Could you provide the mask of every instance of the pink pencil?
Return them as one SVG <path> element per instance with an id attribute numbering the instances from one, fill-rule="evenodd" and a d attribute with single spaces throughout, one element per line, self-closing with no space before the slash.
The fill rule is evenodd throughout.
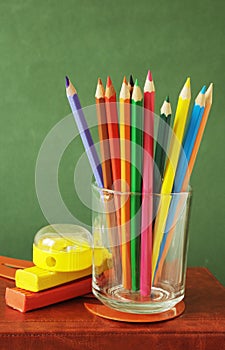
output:
<path id="1" fill-rule="evenodd" d="M 154 131 L 154 106 L 155 88 L 150 70 L 148 72 L 144 88 L 144 136 L 143 147 L 144 151 L 143 158 L 143 174 L 142 197 L 142 211 L 141 234 L 141 252 L 140 275 L 140 292 L 142 296 L 149 296 L 151 291 L 151 279 L 152 241 L 152 212 L 153 206 L 152 195 L 148 195 L 153 193 L 153 165 Z"/>

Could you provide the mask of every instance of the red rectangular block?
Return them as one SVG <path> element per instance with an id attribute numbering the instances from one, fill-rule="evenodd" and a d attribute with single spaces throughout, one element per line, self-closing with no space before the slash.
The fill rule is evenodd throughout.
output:
<path id="1" fill-rule="evenodd" d="M 70 299 L 90 293 L 92 288 L 92 276 L 88 276 L 77 280 L 76 280 L 66 284 L 36 293 L 27 291 L 16 287 L 12 288 L 7 287 L 5 294 L 5 300 L 7 305 L 13 308 L 22 312 L 27 312 L 27 311 L 36 309 Z"/>

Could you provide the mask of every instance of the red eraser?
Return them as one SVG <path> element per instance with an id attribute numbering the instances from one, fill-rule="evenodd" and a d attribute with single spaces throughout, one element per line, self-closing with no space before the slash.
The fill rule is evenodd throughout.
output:
<path id="1" fill-rule="evenodd" d="M 7 305 L 13 308 L 22 312 L 27 312 L 27 311 L 36 309 L 53 304 L 73 298 L 87 294 L 91 292 L 92 288 L 92 276 L 88 276 L 77 280 L 73 281 L 63 285 L 46 290 L 35 293 L 36 292 L 30 292 L 16 287 L 12 288 L 6 288 L 5 299 Z"/>

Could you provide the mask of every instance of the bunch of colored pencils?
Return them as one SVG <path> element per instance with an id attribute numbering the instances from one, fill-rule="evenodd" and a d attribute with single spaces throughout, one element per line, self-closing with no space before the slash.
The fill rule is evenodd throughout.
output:
<path id="1" fill-rule="evenodd" d="M 161 108 L 156 142 L 154 144 L 154 124 L 156 117 L 154 113 L 155 89 L 150 70 L 147 75 L 143 94 L 137 80 L 134 85 L 132 75 L 128 83 L 124 76 L 119 97 L 119 103 L 117 105 L 116 92 L 109 76 L 107 80 L 106 89 L 104 89 L 101 79 L 98 79 L 97 87 L 95 96 L 100 144 L 100 161 L 97 153 L 80 104 L 76 90 L 68 78 L 66 78 L 66 92 L 78 128 L 97 184 L 101 188 L 112 189 L 124 193 L 130 193 L 125 202 L 115 204 L 115 208 L 120 208 L 116 213 L 116 221 L 120 238 L 121 250 L 117 250 L 116 254 L 121 254 L 122 278 L 123 287 L 128 290 L 139 291 L 142 296 L 150 296 L 152 283 L 157 280 L 168 252 L 173 234 L 174 225 L 172 224 L 176 217 L 177 213 L 178 202 L 172 198 L 171 193 L 179 193 L 187 191 L 189 181 L 200 145 L 212 103 L 212 96 L 213 84 L 209 85 L 208 89 L 204 86 L 197 96 L 190 117 L 188 124 L 187 121 L 191 95 L 190 78 L 187 79 L 180 93 L 175 114 L 173 126 L 171 120 L 172 111 L 168 96 L 165 100 Z M 153 193 L 161 194 L 160 201 L 155 220 L 153 214 L 154 208 Z"/>

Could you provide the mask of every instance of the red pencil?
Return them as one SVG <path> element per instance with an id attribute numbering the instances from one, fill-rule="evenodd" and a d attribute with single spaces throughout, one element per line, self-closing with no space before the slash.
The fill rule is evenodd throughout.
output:
<path id="1" fill-rule="evenodd" d="M 154 82 L 153 82 L 151 73 L 149 70 L 148 72 L 144 88 L 144 128 L 143 147 L 144 151 L 143 158 L 143 174 L 142 197 L 142 214 L 141 237 L 141 254 L 140 277 L 140 291 L 142 296 L 149 296 L 151 289 L 151 270 L 152 248 L 152 214 L 153 204 L 152 195 L 148 195 L 153 193 L 153 169 L 154 135 L 154 103 L 155 93 Z"/>

